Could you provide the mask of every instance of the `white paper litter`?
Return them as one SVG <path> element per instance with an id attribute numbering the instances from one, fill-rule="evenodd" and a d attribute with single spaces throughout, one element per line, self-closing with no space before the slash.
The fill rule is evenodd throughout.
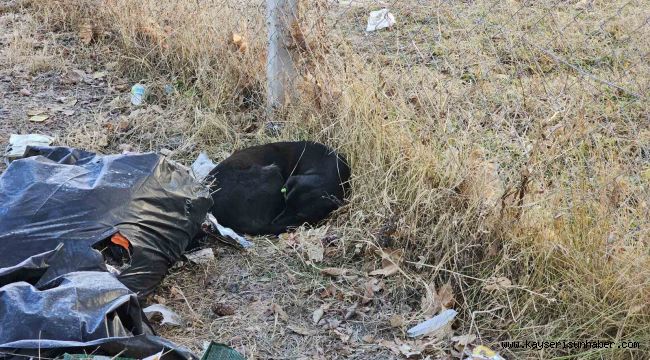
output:
<path id="1" fill-rule="evenodd" d="M 190 253 L 186 253 L 185 255 L 189 261 L 198 264 L 208 264 L 214 261 L 215 257 L 212 248 L 206 248 L 204 249 L 198 250 Z"/>
<path id="2" fill-rule="evenodd" d="M 237 242 L 241 247 L 246 249 L 254 246 L 254 244 L 242 236 L 238 234 L 233 230 L 229 228 L 220 225 L 217 221 L 215 217 L 209 212 L 207 215 L 209 221 L 216 229 L 222 236 L 229 238 Z"/>
<path id="3" fill-rule="evenodd" d="M 367 25 L 366 31 L 369 32 L 391 27 L 396 23 L 394 15 L 386 8 L 379 10 L 370 12 Z"/>
<path id="4" fill-rule="evenodd" d="M 154 304 L 142 310 L 150 321 L 156 314 L 162 316 L 161 325 L 169 324 L 175 326 L 182 326 L 183 322 L 182 318 L 176 313 L 171 310 L 165 306 L 160 304 Z"/>
<path id="5" fill-rule="evenodd" d="M 25 153 L 27 146 L 48 146 L 53 142 L 53 138 L 45 135 L 35 134 L 17 135 L 19 134 L 11 134 L 9 144 L 5 156 L 9 159 L 13 159 L 23 157 Z"/>
<path id="6" fill-rule="evenodd" d="M 450 309 L 446 309 L 439 314 L 430 319 L 423 322 L 407 330 L 407 334 L 411 337 L 415 337 L 427 334 L 437 330 L 441 328 L 449 323 L 454 319 L 457 314 L 457 311 Z"/>
<path id="7" fill-rule="evenodd" d="M 192 172 L 194 176 L 198 181 L 202 181 L 210 172 L 216 165 L 208 156 L 205 152 L 201 152 L 191 166 Z"/>

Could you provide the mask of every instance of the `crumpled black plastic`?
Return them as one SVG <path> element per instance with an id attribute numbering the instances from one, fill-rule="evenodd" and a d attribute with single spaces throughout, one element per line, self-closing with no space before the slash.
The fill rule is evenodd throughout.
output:
<path id="1" fill-rule="evenodd" d="M 49 266 L 39 278 L 40 284 L 72 271 L 107 271 L 103 257 L 94 247 L 118 231 L 128 239 L 132 246 L 130 263 L 117 278 L 140 296 L 148 294 L 162 279 L 171 265 L 181 257 L 189 242 L 196 236 L 212 203 L 208 189 L 194 180 L 186 171 L 175 166 L 159 155 L 152 153 L 141 154 L 99 155 L 80 150 L 61 147 L 28 148 L 26 158 L 13 161 L 0 179 L 0 269 L 14 266 L 31 257 L 44 254 L 63 244 L 62 250 L 49 260 Z"/>
<path id="2" fill-rule="evenodd" d="M 144 317 L 138 298 L 152 291 L 164 277 L 169 267 L 181 257 L 188 244 L 197 234 L 212 203 L 208 189 L 193 179 L 186 171 L 156 154 L 99 155 L 81 150 L 61 147 L 29 148 L 25 158 L 13 161 L 0 178 L 0 358 L 22 358 L 26 356 L 54 357 L 67 352 L 142 358 L 168 349 L 165 358 L 174 359 L 194 358 L 192 354 L 155 335 Z M 130 241 L 129 261 L 117 276 L 108 272 L 104 257 L 98 249 L 117 231 Z"/>
<path id="3" fill-rule="evenodd" d="M 126 357 L 142 358 L 166 350 L 170 351 L 165 358 L 172 359 L 193 359 L 193 354 L 163 339 L 153 335 L 153 330 L 148 326 L 136 295 L 109 273 L 105 272 L 71 272 L 37 288 L 26 281 L 13 282 L 0 288 L 0 317 L 3 325 L 0 329 L 0 358 L 21 358 L 17 355 L 51 358 L 67 353 L 91 353 L 97 355 L 115 355 L 119 353 Z"/>

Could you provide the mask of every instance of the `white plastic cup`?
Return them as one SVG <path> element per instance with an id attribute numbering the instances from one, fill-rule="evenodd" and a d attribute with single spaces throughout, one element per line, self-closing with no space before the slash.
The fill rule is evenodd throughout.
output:
<path id="1" fill-rule="evenodd" d="M 131 89 L 131 103 L 136 106 L 142 105 L 144 98 L 146 90 L 146 88 L 141 84 L 135 84 Z"/>

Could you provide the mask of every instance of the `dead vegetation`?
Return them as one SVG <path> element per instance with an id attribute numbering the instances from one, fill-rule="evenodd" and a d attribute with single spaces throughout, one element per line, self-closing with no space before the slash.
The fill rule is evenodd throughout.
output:
<path id="1" fill-rule="evenodd" d="M 256 250 L 246 255 L 221 249 L 216 263 L 207 267 L 191 266 L 174 271 L 156 295 L 181 313 L 190 323 L 181 329 L 160 328 L 162 335 L 198 352 L 206 339 L 230 343 L 250 358 L 383 358 L 421 352 L 437 357 L 458 356 L 459 344 L 448 339 L 453 335 L 471 335 L 510 358 L 646 358 L 650 337 L 650 119 L 647 94 L 650 77 L 647 6 L 641 1 L 526 1 L 426 2 L 407 1 L 390 4 L 398 24 L 391 30 L 364 35 L 365 19 L 372 6 L 358 1 L 339 5 L 323 1 L 304 3 L 294 51 L 301 73 L 299 97 L 285 112 L 281 139 L 312 139 L 327 143 L 345 153 L 353 168 L 352 199 L 329 222 L 327 233 L 305 230 L 276 239 L 258 239 Z M 104 110 L 77 127 L 57 130 L 60 142 L 106 152 L 119 151 L 126 144 L 142 151 L 170 149 L 172 158 L 187 163 L 201 150 L 220 160 L 235 148 L 272 140 L 264 131 L 264 92 L 265 36 L 263 2 L 224 1 L 24 0 L 12 10 L 30 18 L 7 39 L 3 66 L 27 66 L 30 73 L 66 70 L 56 48 L 30 46 L 29 33 L 74 34 L 79 49 L 74 56 L 102 71 L 108 62 L 115 65 L 112 75 L 146 83 L 151 92 L 147 107 L 131 110 L 127 96 L 118 97 Z M 497 344 L 504 340 L 592 340 L 639 341 L 641 349 L 505 350 Z M 450 306 L 460 313 L 453 329 L 430 341 L 409 341 L 403 330 Z M 174 94 L 165 96 L 165 84 L 174 84 Z"/>

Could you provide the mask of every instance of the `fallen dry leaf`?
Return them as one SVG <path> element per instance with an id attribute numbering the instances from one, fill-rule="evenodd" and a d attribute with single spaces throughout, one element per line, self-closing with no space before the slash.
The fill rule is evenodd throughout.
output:
<path id="1" fill-rule="evenodd" d="M 321 299 L 335 297 L 337 292 L 336 287 L 333 286 L 335 285 L 329 285 L 329 286 L 322 291 L 321 291 L 319 295 Z"/>
<path id="2" fill-rule="evenodd" d="M 378 252 L 382 259 L 382 269 L 375 270 L 369 273 L 369 275 L 374 276 L 380 275 L 386 277 L 394 274 L 399 271 L 399 265 L 402 263 L 404 251 L 401 249 L 380 249 Z"/>
<path id="3" fill-rule="evenodd" d="M 398 314 L 395 314 L 390 317 L 390 323 L 391 327 L 396 328 L 400 328 L 406 325 L 406 322 L 403 316 Z"/>
<path id="4" fill-rule="evenodd" d="M 364 293 L 360 302 L 364 305 L 368 303 L 374 299 L 376 293 L 384 288 L 384 283 L 378 279 L 374 278 L 370 278 L 364 285 Z"/>
<path id="5" fill-rule="evenodd" d="M 434 315 L 444 308 L 450 308 L 455 302 L 452 285 L 448 282 L 437 291 L 434 284 L 429 285 L 426 289 L 427 293 L 422 297 L 421 304 L 422 313 L 429 317 Z"/>
<path id="6" fill-rule="evenodd" d="M 465 334 L 467 335 L 456 336 L 452 337 L 451 340 L 452 342 L 456 343 L 461 346 L 465 346 L 470 344 L 474 342 L 477 338 L 477 336 L 472 334 Z"/>
<path id="7" fill-rule="evenodd" d="M 231 36 L 231 40 L 233 45 L 237 48 L 237 50 L 243 53 L 244 51 L 245 53 L 248 48 L 248 43 L 244 38 L 242 35 L 233 32 Z"/>
<path id="8" fill-rule="evenodd" d="M 332 277 L 342 276 L 348 273 L 350 269 L 340 268 L 324 268 L 320 270 L 321 274 L 325 275 L 334 276 Z"/>
<path id="9" fill-rule="evenodd" d="M 281 319 L 285 321 L 288 320 L 288 314 L 283 310 L 281 306 L 275 303 L 274 303 L 271 305 L 271 309 L 272 313 Z"/>
<path id="10" fill-rule="evenodd" d="M 399 267 L 395 264 L 391 264 L 381 269 L 375 270 L 369 273 L 370 276 L 383 276 L 385 277 L 390 276 L 398 272 L 399 271 Z"/>
<path id="11" fill-rule="evenodd" d="M 335 329 L 339 327 L 341 323 L 341 321 L 336 319 L 328 319 L 323 327 L 323 329 L 327 330 L 331 330 Z"/>
<path id="12" fill-rule="evenodd" d="M 416 357 L 420 357 L 422 354 L 433 350 L 435 345 L 436 341 L 430 341 L 428 342 L 419 340 L 413 341 L 403 341 L 399 339 L 395 339 L 395 341 L 381 340 L 378 344 L 387 348 L 397 355 L 401 355 L 407 358 Z"/>
<path id="13" fill-rule="evenodd" d="M 438 297 L 438 301 L 442 306 L 446 308 L 450 308 L 454 303 L 455 301 L 453 291 L 453 289 L 450 282 L 448 282 L 440 288 L 437 295 Z"/>
<path id="14" fill-rule="evenodd" d="M 94 37 L 94 28 L 93 26 L 89 21 L 85 22 L 80 26 L 78 35 L 82 44 L 87 45 L 91 43 Z"/>
<path id="15" fill-rule="evenodd" d="M 374 340 L 374 336 L 370 335 L 365 335 L 360 339 L 366 343 L 374 343 L 375 339 Z"/>
<path id="16" fill-rule="evenodd" d="M 511 287 L 512 285 L 511 281 L 508 278 L 504 277 L 494 277 L 487 279 L 487 280 L 485 284 L 484 289 L 489 291 L 507 289 Z"/>
<path id="17" fill-rule="evenodd" d="M 319 332 L 318 331 L 309 329 L 296 325 L 291 324 L 287 326 L 287 328 L 297 334 L 305 336 L 311 336 L 315 335 Z"/>
<path id="18" fill-rule="evenodd" d="M 49 117 L 49 115 L 35 115 L 29 117 L 29 121 L 36 122 L 42 122 L 48 119 Z"/>
<path id="19" fill-rule="evenodd" d="M 344 317 L 345 320 L 348 320 L 355 316 L 357 312 L 358 306 L 359 305 L 358 303 L 354 303 L 353 305 L 348 308 Z"/>

